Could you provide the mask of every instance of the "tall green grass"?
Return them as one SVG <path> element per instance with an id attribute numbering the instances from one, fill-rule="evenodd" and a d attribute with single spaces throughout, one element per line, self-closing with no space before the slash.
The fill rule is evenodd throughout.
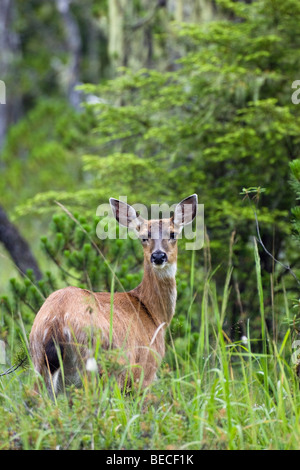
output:
<path id="1" fill-rule="evenodd" d="M 247 322 L 247 338 L 232 343 L 222 328 L 228 312 L 232 267 L 230 261 L 222 295 L 217 292 L 213 273 L 209 273 L 201 284 L 192 258 L 191 279 L 191 299 L 186 311 L 187 322 L 192 322 L 191 308 L 196 294 L 202 297 L 201 307 L 198 313 L 201 320 L 195 353 L 189 354 L 176 345 L 170 329 L 166 358 L 159 371 L 158 379 L 147 390 L 135 390 L 126 393 L 119 388 L 110 371 L 110 365 L 113 361 L 113 350 L 100 357 L 105 361 L 104 376 L 100 378 L 95 372 L 83 377 L 81 388 L 69 387 L 53 401 L 48 396 L 44 387 L 39 395 L 33 392 L 34 373 L 31 365 L 26 371 L 19 370 L 13 374 L 0 378 L 0 449 L 190 449 L 298 449 L 300 444 L 300 419 L 299 386 L 292 361 L 291 332 L 288 322 L 278 341 L 269 336 L 265 321 L 264 292 L 258 247 L 254 244 L 254 267 L 257 279 L 257 296 L 261 315 L 260 348 L 254 347 L 258 343 L 251 338 L 251 321 Z M 191 328 L 187 328 L 187 335 L 191 335 Z M 192 343 L 189 336 L 187 344 Z"/>

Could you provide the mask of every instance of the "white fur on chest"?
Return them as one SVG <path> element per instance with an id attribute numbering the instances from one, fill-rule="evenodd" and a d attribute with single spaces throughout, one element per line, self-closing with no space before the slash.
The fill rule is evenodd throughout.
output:
<path id="1" fill-rule="evenodd" d="M 155 275 L 160 279 L 175 278 L 176 273 L 177 269 L 177 264 L 175 263 L 167 263 L 163 265 L 158 265 L 153 268 L 155 272 Z"/>

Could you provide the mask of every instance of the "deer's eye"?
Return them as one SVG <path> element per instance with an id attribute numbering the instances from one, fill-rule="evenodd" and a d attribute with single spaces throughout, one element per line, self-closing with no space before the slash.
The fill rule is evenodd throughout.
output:
<path id="1" fill-rule="evenodd" d="M 170 240 L 175 240 L 176 238 L 176 234 L 173 232 L 171 232 L 170 235 Z"/>
<path id="2" fill-rule="evenodd" d="M 146 243 L 147 243 L 149 239 L 147 238 L 141 238 L 141 242 L 145 244 Z"/>

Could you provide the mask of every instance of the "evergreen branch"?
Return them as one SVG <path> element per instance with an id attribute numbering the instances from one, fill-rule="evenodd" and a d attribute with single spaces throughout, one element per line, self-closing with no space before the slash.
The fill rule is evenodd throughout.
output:
<path id="1" fill-rule="evenodd" d="M 27 359 L 26 357 L 22 359 L 18 364 L 14 365 L 9 368 L 4 372 L 0 374 L 0 377 L 7 375 L 8 375 L 18 369 Z"/>
<path id="2" fill-rule="evenodd" d="M 111 273 L 117 281 L 121 288 L 123 292 L 126 292 L 120 280 L 112 268 L 109 262 L 103 253 L 97 245 L 90 235 L 81 224 L 69 210 L 61 203 L 57 201 L 55 201 L 55 202 L 80 228 L 85 234 L 96 251 L 101 257 L 107 266 Z"/>
<path id="3" fill-rule="evenodd" d="M 21 270 L 17 265 L 17 264 L 12 261 L 11 259 L 4 255 L 5 254 L 0 253 L 0 257 L 4 258 L 3 259 L 11 261 L 15 268 L 18 270 L 22 277 L 29 280 L 31 284 L 35 287 L 37 291 L 40 295 L 43 300 L 47 300 L 38 286 L 38 284 L 33 282 L 32 280 L 26 273 L 24 274 Z"/>
<path id="4" fill-rule="evenodd" d="M 44 248 L 46 252 L 49 257 L 61 271 L 61 272 L 67 276 L 72 278 L 78 281 L 82 280 L 81 279 L 75 276 L 70 273 L 65 269 L 63 268 L 59 262 L 46 246 Z"/>

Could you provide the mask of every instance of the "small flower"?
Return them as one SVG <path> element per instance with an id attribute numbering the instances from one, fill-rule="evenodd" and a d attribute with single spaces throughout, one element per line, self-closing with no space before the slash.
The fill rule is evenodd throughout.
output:
<path id="1" fill-rule="evenodd" d="M 96 359 L 93 357 L 91 357 L 87 359 L 86 366 L 86 370 L 90 372 L 97 372 L 98 369 Z"/>
<path id="2" fill-rule="evenodd" d="M 249 343 L 248 342 L 248 339 L 244 334 L 241 338 L 241 342 L 245 344 Z"/>

